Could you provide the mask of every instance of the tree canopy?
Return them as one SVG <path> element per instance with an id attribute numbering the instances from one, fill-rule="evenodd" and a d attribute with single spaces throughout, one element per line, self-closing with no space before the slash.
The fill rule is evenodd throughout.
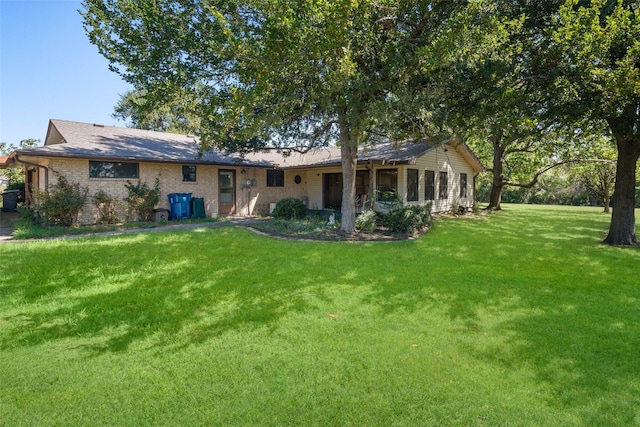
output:
<path id="1" fill-rule="evenodd" d="M 175 94 L 185 94 L 192 100 L 193 110 L 201 119 L 200 133 L 205 147 L 214 146 L 236 152 L 252 151 L 270 148 L 303 151 L 334 143 L 341 147 L 343 176 L 342 230 L 353 231 L 355 218 L 355 173 L 358 147 L 388 137 L 392 132 L 382 108 L 401 81 L 403 59 L 398 46 L 410 46 L 411 40 L 423 38 L 447 18 L 452 8 L 464 6 L 465 1 L 406 2 L 399 0 L 371 1 L 241 1 L 213 0 L 208 2 L 161 0 L 153 2 L 143 1 L 85 0 L 84 25 L 90 39 L 110 62 L 112 68 L 137 89 L 145 92 L 145 102 L 154 103 L 168 102 Z"/>
<path id="2" fill-rule="evenodd" d="M 175 98 L 158 104 L 151 104 L 145 101 L 145 93 L 133 90 L 121 95 L 119 100 L 114 109 L 113 117 L 128 122 L 129 126 L 139 129 L 153 130 L 163 132 L 188 134 L 197 133 L 200 127 L 200 118 L 191 110 L 194 106 L 193 100 L 179 98 Z"/>

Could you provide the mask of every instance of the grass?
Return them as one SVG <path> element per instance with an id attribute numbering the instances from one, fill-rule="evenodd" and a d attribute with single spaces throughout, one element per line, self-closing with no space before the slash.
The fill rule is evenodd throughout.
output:
<path id="1" fill-rule="evenodd" d="M 0 245 L 0 425 L 15 425 L 635 425 L 640 424 L 640 285 L 640 249 L 603 246 L 609 218 L 596 209 L 505 205 L 504 211 L 481 217 L 442 218 L 421 238 L 409 241 L 344 243 L 334 242 L 284 241 L 258 235 L 241 228 L 212 228 Z"/>

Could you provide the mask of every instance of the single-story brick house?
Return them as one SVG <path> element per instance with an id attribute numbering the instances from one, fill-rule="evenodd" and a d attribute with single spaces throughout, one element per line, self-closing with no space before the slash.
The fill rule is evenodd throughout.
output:
<path id="1" fill-rule="evenodd" d="M 169 208 L 168 193 L 192 193 L 193 197 L 204 198 L 206 216 L 268 214 L 276 202 L 285 197 L 301 198 L 310 209 L 341 209 L 342 182 L 340 149 L 336 147 L 321 148 L 304 154 L 283 155 L 273 152 L 255 153 L 242 157 L 211 150 L 200 154 L 196 137 L 191 136 L 60 120 L 50 120 L 44 146 L 31 149 L 18 150 L 11 155 L 4 166 L 24 167 L 26 171 L 26 201 L 34 202 L 34 189 L 45 190 L 56 180 L 54 170 L 68 180 L 88 187 L 90 197 L 101 190 L 121 201 L 128 195 L 124 183 L 148 182 L 151 186 L 159 176 L 161 191 L 160 208 Z M 434 213 L 450 210 L 453 204 L 470 208 L 475 198 L 474 183 L 476 174 L 483 170 L 482 164 L 466 145 L 449 141 L 434 146 L 424 142 L 398 145 L 387 143 L 359 150 L 356 186 L 356 206 L 361 209 L 373 196 L 394 189 L 405 204 L 432 202 Z M 79 222 L 84 224 L 95 223 L 98 209 L 89 201 L 79 216 Z"/>

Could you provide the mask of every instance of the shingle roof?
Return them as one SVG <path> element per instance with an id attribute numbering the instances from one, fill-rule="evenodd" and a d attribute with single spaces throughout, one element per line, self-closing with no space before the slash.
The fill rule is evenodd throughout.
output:
<path id="1" fill-rule="evenodd" d="M 106 126 L 61 120 L 50 120 L 49 127 L 44 146 L 26 150 L 17 150 L 18 154 L 37 156 L 85 158 L 126 161 L 141 161 L 255 166 L 289 168 L 316 167 L 341 164 L 340 147 L 328 147 L 315 149 L 303 154 L 295 152 L 288 156 L 275 152 L 250 153 L 244 157 L 225 154 L 217 150 L 211 150 L 200 154 L 197 138 L 192 136 L 110 126 Z M 358 154 L 358 162 L 393 163 L 413 163 L 419 157 L 436 147 L 424 141 L 419 143 L 406 142 L 402 144 L 386 143 L 360 148 Z M 465 145 L 466 154 L 482 168 L 481 164 Z"/>
<path id="2" fill-rule="evenodd" d="M 341 164 L 341 153 L 339 147 L 326 147 L 312 150 L 306 153 L 293 153 L 287 156 L 272 152 L 254 153 L 247 155 L 247 159 L 254 161 L 270 163 L 279 167 L 286 168 L 294 168 L 328 166 Z M 378 163 L 413 163 L 418 157 L 435 148 L 425 141 L 419 143 L 407 142 L 402 144 L 382 143 L 372 146 L 360 147 L 358 151 L 358 162 L 365 163 L 371 161 Z"/>
<path id="3" fill-rule="evenodd" d="M 218 151 L 211 150 L 201 155 L 197 139 L 191 136 L 112 126 L 106 126 L 60 120 L 51 120 L 44 146 L 33 149 L 18 151 L 22 154 L 45 156 L 92 158 L 145 161 L 188 163 L 205 163 L 231 165 L 242 161 L 239 157 L 225 155 Z"/>

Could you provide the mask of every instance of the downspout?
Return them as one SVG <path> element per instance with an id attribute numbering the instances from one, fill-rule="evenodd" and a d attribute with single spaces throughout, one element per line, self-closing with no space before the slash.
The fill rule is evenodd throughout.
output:
<path id="1" fill-rule="evenodd" d="M 19 158 L 19 154 L 16 154 L 14 158 L 15 158 L 16 162 L 19 162 L 25 165 L 44 169 L 45 173 L 44 175 L 45 185 L 44 187 L 46 192 L 49 186 L 49 171 L 48 167 L 27 161 L 21 160 Z M 30 189 L 31 196 L 33 196 L 33 188 Z"/>
<path id="2" fill-rule="evenodd" d="M 475 206 L 476 206 L 477 202 L 477 188 L 476 190 L 477 179 L 478 173 L 474 173 L 473 176 L 473 201 L 472 205 Z"/>

